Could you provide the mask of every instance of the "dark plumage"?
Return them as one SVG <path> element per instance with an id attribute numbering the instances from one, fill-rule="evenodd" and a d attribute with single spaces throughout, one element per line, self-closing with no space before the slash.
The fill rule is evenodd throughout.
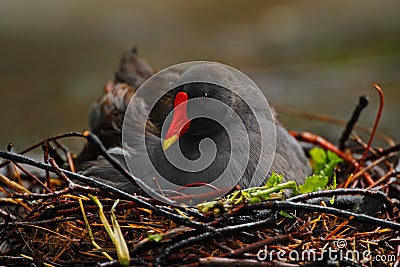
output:
<path id="1" fill-rule="evenodd" d="M 218 106 L 204 104 L 204 108 L 212 114 L 219 114 L 224 125 L 230 125 L 234 129 L 232 139 L 232 148 L 226 130 L 213 120 L 199 118 L 191 120 L 186 132 L 179 137 L 181 151 L 189 159 L 194 160 L 199 157 L 199 142 L 205 138 L 213 140 L 217 148 L 216 157 L 210 166 L 200 172 L 187 172 L 175 167 L 168 162 L 163 151 L 160 133 L 160 128 L 167 115 L 173 108 L 173 100 L 178 93 L 186 93 L 189 99 L 211 98 L 224 102 L 240 117 L 249 136 L 250 152 L 250 157 L 243 176 L 239 179 L 239 186 L 248 187 L 256 166 L 260 161 L 260 168 L 257 172 L 258 183 L 265 182 L 272 171 L 280 174 L 284 174 L 285 180 L 294 180 L 299 183 L 303 182 L 305 177 L 309 175 L 311 171 L 307 160 L 298 142 L 278 123 L 266 114 L 262 114 L 258 122 L 246 103 L 233 92 L 223 87 L 207 83 L 198 82 L 183 85 L 175 88 L 160 100 L 151 112 L 146 127 L 146 143 L 148 154 L 158 172 L 168 180 L 179 185 L 185 185 L 198 182 L 210 183 L 224 171 L 228 163 L 231 148 L 234 166 L 248 162 L 240 150 L 245 145 L 242 137 L 246 134 L 240 131 L 230 111 L 218 110 Z M 125 163 L 121 147 L 121 132 L 123 117 L 130 99 L 141 82 L 148 78 L 151 69 L 147 63 L 137 57 L 136 51 L 131 51 L 125 56 L 120 68 L 116 75 L 117 84 L 112 84 L 101 99 L 93 106 L 90 119 L 91 130 L 98 135 L 111 154 Z M 102 181 L 128 192 L 134 192 L 134 186 L 101 157 L 95 159 L 98 154 L 88 145 L 78 157 L 79 167 L 85 175 L 93 176 Z M 215 64 L 202 64 L 193 67 L 183 73 L 166 73 L 159 80 L 162 88 L 173 83 L 182 83 L 200 71 L 210 76 L 231 75 L 228 70 Z M 260 125 L 266 125 L 271 130 L 275 124 L 277 140 L 275 158 L 272 159 L 270 153 L 263 154 L 260 150 Z M 252 91 L 242 87 L 232 76 L 229 84 L 239 93 L 252 99 L 252 106 L 262 105 L 259 99 L 252 95 Z M 148 118 L 144 115 L 147 108 L 146 102 L 135 107 L 132 125 L 139 124 Z M 155 175 L 149 169 L 143 169 L 138 177 L 147 177 L 151 178 Z M 172 155 L 179 149 L 178 143 L 173 143 L 165 153 Z M 133 155 L 143 153 L 142 148 L 138 147 L 131 147 Z M 190 101 L 186 108 L 189 119 L 192 111 Z M 227 177 L 238 177 L 234 167 Z M 272 162 L 272 166 L 269 171 L 267 162 Z M 274 149 L 270 145 L 269 150 Z"/>

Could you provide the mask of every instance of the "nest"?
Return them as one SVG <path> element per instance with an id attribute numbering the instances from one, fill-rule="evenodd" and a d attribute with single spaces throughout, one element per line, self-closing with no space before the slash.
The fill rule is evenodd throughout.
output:
<path id="1" fill-rule="evenodd" d="M 371 142 L 364 141 L 354 134 L 344 147 L 358 114 L 354 112 L 338 148 L 322 138 L 308 134 L 292 134 L 311 146 L 318 145 L 339 155 L 344 160 L 334 169 L 339 188 L 294 196 L 283 201 L 272 198 L 254 203 L 245 198 L 241 201 L 227 205 L 226 199 L 210 203 L 206 210 L 169 206 L 151 198 L 139 195 L 131 195 L 74 172 L 74 157 L 62 143 L 62 139 L 79 136 L 87 139 L 98 147 L 103 156 L 107 157 L 107 153 L 92 133 L 69 133 L 49 138 L 19 153 L 0 151 L 0 156 L 6 160 L 1 164 L 0 187 L 0 265 L 17 266 L 143 266 L 151 265 L 160 266 L 225 266 L 229 265 L 240 266 L 397 266 L 399 262 L 400 245 L 399 200 L 399 172 L 395 169 L 398 158 L 399 145 L 390 141 L 387 148 L 371 148 Z M 34 149 L 42 149 L 45 161 L 39 162 L 23 155 Z M 123 168 L 114 162 L 114 166 L 124 172 Z M 239 195 L 243 192 L 238 189 L 235 194 Z M 373 129 L 369 140 L 375 135 Z"/>

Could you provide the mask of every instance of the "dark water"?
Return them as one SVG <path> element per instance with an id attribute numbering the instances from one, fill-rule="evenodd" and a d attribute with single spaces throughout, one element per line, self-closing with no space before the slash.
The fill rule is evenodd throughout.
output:
<path id="1" fill-rule="evenodd" d="M 372 126 L 378 104 L 377 94 L 372 88 L 372 83 L 377 82 L 384 88 L 386 100 L 385 109 L 379 130 L 400 141 L 399 113 L 400 57 L 400 1 L 348 1 L 322 2 L 314 1 L 203 1 L 115 1 L 110 2 L 86 1 L 2 1 L 0 5 L 0 110 L 1 117 L 0 146 L 4 148 L 8 142 L 13 142 L 18 150 L 43 138 L 59 133 L 71 131 L 81 131 L 88 128 L 87 115 L 91 103 L 101 95 L 104 83 L 112 77 L 121 54 L 135 44 L 139 46 L 141 53 L 158 69 L 181 62 L 195 60 L 208 60 L 221 62 L 242 70 L 254 79 L 272 103 L 278 106 L 290 107 L 316 114 L 326 114 L 348 120 L 360 94 L 368 95 L 372 103 L 362 115 L 361 125 Z M 342 128 L 282 114 L 281 119 L 288 128 L 299 130 L 307 130 L 336 139 Z M 80 143 L 70 142 L 72 147 L 79 149 Z"/>

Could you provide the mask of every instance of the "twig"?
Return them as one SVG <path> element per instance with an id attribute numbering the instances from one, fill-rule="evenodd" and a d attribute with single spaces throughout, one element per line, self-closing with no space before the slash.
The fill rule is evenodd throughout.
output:
<path id="1" fill-rule="evenodd" d="M 366 143 L 362 140 L 360 136 L 355 133 L 352 133 L 351 138 L 362 147 L 358 148 L 364 152 L 366 148 L 367 150 L 367 143 Z M 378 156 L 378 153 L 376 149 L 372 147 L 369 148 L 369 153 L 375 156 Z M 357 151 L 353 150 L 353 153 L 357 153 Z"/>
<path id="2" fill-rule="evenodd" d="M 27 148 L 20 152 L 18 153 L 20 154 L 24 154 L 44 144 L 44 143 L 68 137 L 83 137 L 81 133 L 73 132 L 69 132 L 71 133 L 66 133 L 62 134 L 47 138 Z M 4 161 L 4 162 L 0 164 L 0 168 L 4 167 L 7 163 L 8 165 L 8 161 Z"/>
<path id="3" fill-rule="evenodd" d="M 339 149 L 343 151 L 345 147 L 345 143 L 348 139 L 353 128 L 356 123 L 357 122 L 362 110 L 367 106 L 369 102 L 367 97 L 363 95 L 359 97 L 359 101 L 352 115 L 350 120 L 348 122 L 345 129 L 342 134 L 342 135 L 339 140 Z"/>
<path id="4" fill-rule="evenodd" d="M 4 218 L 5 219 L 9 218 L 10 219 L 14 221 L 15 220 L 17 220 L 17 218 L 13 215 L 9 213 L 9 212 L 5 210 L 0 208 L 0 217 Z M 3 223 L 3 224 L 7 224 L 5 223 L 7 222 Z M 0 226 L 2 225 L 1 223 Z"/>
<path id="5" fill-rule="evenodd" d="M 381 151 L 378 150 L 377 153 L 379 155 L 370 155 L 366 157 L 366 160 L 376 159 L 376 158 L 387 155 L 393 152 L 399 152 L 400 150 L 400 143 L 397 144 Z"/>
<path id="6" fill-rule="evenodd" d="M 278 106 L 274 105 L 274 106 L 277 110 L 280 113 L 284 113 L 289 115 L 306 119 L 322 121 L 323 122 L 330 123 L 342 126 L 346 126 L 347 122 L 347 121 L 342 119 L 336 118 L 326 115 L 315 114 L 296 109 L 290 107 L 284 106 Z M 391 146 L 395 145 L 395 141 L 390 137 L 381 132 L 377 131 L 376 133 L 376 137 L 387 143 Z M 361 126 L 357 124 L 354 127 L 355 130 L 368 134 L 371 134 L 371 129 L 366 127 Z"/>
<path id="7" fill-rule="evenodd" d="M 345 183 L 345 186 L 343 187 L 346 187 L 353 181 L 362 175 L 365 175 L 365 173 L 373 168 L 382 162 L 395 155 L 391 154 L 389 154 L 389 155 L 381 157 L 376 160 L 364 168 L 360 170 L 356 173 L 354 175 L 350 175 Z M 377 182 L 375 181 L 373 181 L 373 182 L 369 184 L 369 186 L 373 185 Z"/>
<path id="8" fill-rule="evenodd" d="M 150 191 L 154 194 L 159 198 L 163 199 L 166 203 L 173 205 L 178 203 L 172 198 L 167 198 L 158 192 L 148 186 L 146 183 L 132 175 L 121 163 L 107 152 L 107 150 L 99 138 L 94 134 L 86 130 L 82 135 L 98 150 L 98 152 L 122 174 L 130 181 L 135 185 L 136 189 L 136 193 L 140 192 L 139 188 L 146 189 L 145 191 Z"/>
<path id="9" fill-rule="evenodd" d="M 58 147 L 64 152 L 69 166 L 71 171 L 73 172 L 77 171 L 75 169 L 75 165 L 73 160 L 71 152 L 70 152 L 66 146 L 62 144 L 57 140 L 53 140 L 53 141 L 57 146 Z"/>
<path id="10" fill-rule="evenodd" d="M 384 220 L 363 214 L 359 214 L 351 212 L 330 207 L 324 207 L 322 206 L 303 203 L 286 202 L 272 201 L 267 202 L 259 203 L 246 206 L 244 209 L 249 210 L 265 209 L 282 210 L 290 210 L 295 209 L 307 211 L 316 212 L 326 213 L 346 218 L 354 217 L 355 218 L 352 220 L 392 229 L 400 232 L 400 224 Z"/>
<path id="11" fill-rule="evenodd" d="M 308 142 L 316 144 L 324 148 L 333 152 L 343 159 L 349 162 L 355 166 L 355 168 L 359 168 L 359 164 L 356 160 L 355 161 L 351 155 L 347 154 L 340 150 L 333 144 L 327 140 L 322 137 L 319 136 L 308 132 L 303 132 L 289 131 L 289 133 L 297 139 L 299 140 Z M 363 175 L 369 185 L 374 183 L 374 181 L 368 173 L 364 172 Z"/>
<path id="12" fill-rule="evenodd" d="M 14 163 L 14 165 L 27 175 L 34 180 L 43 187 L 46 191 L 51 193 L 53 191 L 48 187 L 50 186 L 45 185 L 42 181 L 30 172 L 24 168 L 19 164 L 18 163 Z"/>
<path id="13" fill-rule="evenodd" d="M 199 260 L 200 266 L 220 267 L 229 266 L 241 266 L 262 267 L 270 267 L 274 266 L 279 267 L 295 267 L 300 266 L 302 265 L 282 262 L 267 262 L 269 261 L 262 262 L 252 259 L 233 259 L 229 258 L 213 257 L 208 257 L 204 258 L 200 258 Z"/>
<path id="14" fill-rule="evenodd" d="M 258 249 L 267 245 L 270 245 L 280 243 L 286 243 L 290 241 L 292 241 L 293 237 L 294 234 L 289 234 L 285 235 L 281 235 L 274 237 L 262 240 L 258 242 L 252 243 L 251 245 L 245 246 L 242 247 L 230 253 L 225 254 L 221 256 L 232 257 L 236 257 L 241 255 L 247 252 Z"/>
<path id="15" fill-rule="evenodd" d="M 34 221 L 15 221 L 14 224 L 18 226 L 35 225 L 45 225 L 61 223 L 62 222 L 75 221 L 81 218 L 76 216 L 74 217 L 56 218 L 46 220 Z M 0 227 L 2 227 L 6 225 L 6 223 L 0 223 Z M 14 216 L 15 220 L 17 219 Z"/>
<path id="16" fill-rule="evenodd" d="M 178 227 L 161 234 L 161 241 L 157 244 L 163 245 L 166 243 L 176 243 L 180 241 L 199 234 L 201 233 L 199 230 L 195 230 L 191 228 L 185 227 Z M 139 255 L 139 253 L 146 251 L 146 250 L 154 248 L 155 245 L 153 241 L 148 238 L 141 240 L 138 244 L 137 243 L 134 247 L 130 252 L 131 255 Z M 168 241 L 163 241 L 163 240 L 171 239 Z"/>
<path id="17" fill-rule="evenodd" d="M 353 172 L 354 174 L 357 173 L 358 169 L 362 166 L 367 155 L 370 147 L 371 147 L 373 139 L 374 139 L 375 133 L 381 117 L 384 105 L 384 95 L 382 89 L 376 84 L 374 84 L 374 88 L 379 94 L 380 102 L 379 107 L 372 131 L 370 135 L 370 137 L 367 146 L 361 159 L 359 162 L 359 166 L 357 166 L 355 171 Z"/>
<path id="18" fill-rule="evenodd" d="M 43 159 L 45 163 L 48 163 L 49 157 L 49 143 L 47 142 L 45 142 L 42 147 L 43 147 L 44 152 Z M 48 188 L 50 189 L 47 191 L 51 193 L 53 191 L 51 187 L 52 186 L 51 183 L 50 174 L 48 170 L 47 171 L 46 169 L 45 174 L 47 185 Z"/>
<path id="19" fill-rule="evenodd" d="M 269 218 L 260 221 L 225 227 L 217 229 L 212 229 L 207 232 L 202 233 L 196 236 L 187 238 L 168 247 L 156 258 L 155 257 L 154 263 L 156 266 L 160 266 L 164 258 L 168 257 L 171 253 L 177 249 L 211 238 L 215 238 L 227 235 L 232 235 L 235 233 L 240 233 L 245 230 L 251 229 L 255 229 L 261 227 L 270 222 L 274 218 Z M 400 229 L 400 224 L 399 227 Z"/>
<path id="20" fill-rule="evenodd" d="M 92 144 L 94 145 L 94 146 L 103 157 L 112 164 L 112 166 L 133 183 L 136 187 L 137 188 L 139 188 L 139 184 L 137 183 L 137 179 L 134 179 L 132 175 L 122 166 L 118 160 L 117 160 L 107 152 L 107 150 L 98 137 L 94 134 L 88 131 L 84 131 L 82 135 Z"/>
<path id="21" fill-rule="evenodd" d="M 395 176 L 399 173 L 396 170 L 392 170 L 390 171 L 380 178 L 373 184 L 366 188 L 368 189 L 372 188 L 384 182 L 390 178 Z"/>
<path id="22" fill-rule="evenodd" d="M 385 204 L 388 210 L 389 216 L 393 219 L 393 214 L 394 204 L 388 196 L 380 191 L 371 190 L 363 189 L 347 189 L 339 188 L 341 189 L 327 190 L 319 191 L 301 195 L 295 196 L 286 200 L 289 202 L 296 202 L 305 201 L 309 199 L 321 197 L 331 197 L 335 195 L 361 195 L 370 197 L 378 200 Z"/>
<path id="23" fill-rule="evenodd" d="M 162 210 L 151 204 L 143 200 L 136 196 L 132 195 L 106 184 L 100 182 L 95 179 L 79 174 L 75 173 L 62 169 L 60 169 L 66 176 L 72 179 L 75 179 L 90 185 L 115 194 L 119 196 L 134 202 L 144 208 L 151 210 L 160 215 L 166 216 L 168 218 L 180 224 L 184 225 L 198 229 L 210 229 L 210 227 L 205 225 L 201 223 L 195 222 L 187 218 Z M 0 157 L 4 158 L 8 160 L 30 165 L 45 170 L 55 173 L 55 169 L 50 165 L 35 161 L 25 156 L 6 151 L 0 150 Z"/>

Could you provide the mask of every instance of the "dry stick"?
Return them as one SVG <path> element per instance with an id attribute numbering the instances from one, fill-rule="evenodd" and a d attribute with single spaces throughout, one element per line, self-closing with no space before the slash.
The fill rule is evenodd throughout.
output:
<path id="1" fill-rule="evenodd" d="M 281 235 L 274 237 L 262 240 L 240 248 L 230 253 L 223 254 L 222 257 L 236 257 L 241 255 L 247 252 L 258 249 L 265 246 L 281 243 L 285 243 L 293 240 L 293 235 L 296 235 L 296 233 L 292 233 L 294 234 Z"/>
<path id="2" fill-rule="evenodd" d="M 16 176 L 18 181 L 21 186 L 22 184 L 22 182 L 19 171 L 18 172 L 17 168 L 15 164 L 12 164 L 11 167 Z M 12 148 L 13 148 L 13 144 L 11 143 L 10 142 L 7 146 L 7 151 L 11 152 Z M 9 171 L 10 173 L 10 170 Z"/>
<path id="3" fill-rule="evenodd" d="M 27 258 L 19 256 L 0 256 L 0 264 L 1 264 L 5 266 L 13 265 L 16 266 L 37 266 L 34 264 L 34 260 L 31 258 Z M 19 265 L 20 264 L 22 265 Z"/>
<path id="4" fill-rule="evenodd" d="M 158 214 L 166 217 L 180 224 L 188 226 L 197 229 L 207 230 L 212 228 L 206 225 L 202 224 L 172 213 L 168 212 L 157 207 L 143 200 L 136 196 L 132 195 L 108 185 L 100 182 L 95 179 L 79 174 L 68 171 L 60 168 L 60 169 L 65 175 L 71 179 L 75 179 L 95 187 L 97 187 L 103 190 L 108 190 L 108 191 L 133 202 Z M 0 150 L 0 157 L 11 161 L 29 165 L 45 170 L 55 173 L 55 169 L 50 165 L 35 161 L 25 156 L 6 151 Z"/>
<path id="5" fill-rule="evenodd" d="M 261 261 L 254 259 L 238 259 L 224 258 L 212 256 L 209 257 L 199 258 L 199 262 L 196 264 L 190 265 L 187 267 L 202 266 L 222 267 L 231 266 L 240 266 L 263 267 L 299 267 L 303 265 L 298 264 L 294 264 L 286 262 L 277 262 Z M 325 265 L 322 266 L 326 266 L 326 263 Z"/>
<path id="6" fill-rule="evenodd" d="M 379 191 L 375 191 L 362 189 L 336 189 L 334 190 L 327 190 L 309 193 L 304 195 L 296 196 L 287 200 L 288 201 L 292 201 L 296 202 L 299 201 L 303 201 L 311 198 L 324 196 L 341 195 L 348 195 L 359 194 L 371 197 L 377 199 L 385 204 L 389 217 L 389 219 L 394 217 L 393 211 L 394 207 L 394 203 L 386 195 Z M 353 219 L 352 216 L 343 222 L 332 231 L 329 234 L 325 239 L 328 240 Z"/>
<path id="7" fill-rule="evenodd" d="M 96 193 L 96 188 L 93 188 L 85 186 L 79 185 L 71 181 L 61 170 L 58 166 L 53 158 L 50 158 L 49 161 L 53 168 L 54 168 L 55 172 L 63 181 L 67 183 L 67 187 L 61 190 L 49 193 L 50 194 L 26 193 L 15 193 L 14 195 L 17 197 L 21 197 L 27 199 L 45 199 L 53 197 L 56 197 L 67 194 L 67 193 L 76 191 L 90 193 Z"/>
<path id="8" fill-rule="evenodd" d="M 71 152 L 69 151 L 67 147 L 56 140 L 53 140 L 53 141 L 56 145 L 59 148 L 64 152 L 69 166 L 70 166 L 70 170 L 73 172 L 76 172 L 75 167 L 75 165 L 72 156 Z"/>
<path id="9" fill-rule="evenodd" d="M 351 212 L 338 209 L 307 204 L 299 203 L 275 201 L 270 201 L 246 206 L 244 209 L 253 210 L 262 209 L 285 210 L 297 209 L 306 211 L 327 213 L 342 217 L 351 218 L 356 221 L 368 223 L 379 226 L 393 229 L 399 231 L 400 229 L 400 224 L 376 218 L 362 214 L 358 214 Z M 154 260 L 154 264 L 157 266 L 161 265 L 163 259 L 170 255 L 175 250 L 204 240 L 205 239 L 218 237 L 229 234 L 232 235 L 233 233 L 247 229 L 252 229 L 263 226 L 264 224 L 268 223 L 269 219 L 265 219 L 257 222 L 231 226 L 212 230 L 208 232 L 178 242 L 171 246 L 166 248 L 162 254 Z"/>
<path id="10" fill-rule="evenodd" d="M 19 228 L 14 222 L 15 221 L 10 221 L 14 224 L 15 228 L 15 229 L 23 241 L 23 242 L 28 249 L 29 249 L 32 254 L 34 254 L 34 252 L 25 239 L 21 232 Z"/>
<path id="11" fill-rule="evenodd" d="M 274 106 L 280 114 L 281 113 L 287 114 L 293 116 L 311 120 L 316 120 L 328 123 L 330 123 L 342 126 L 346 126 L 347 122 L 345 120 L 325 115 L 319 115 L 310 113 L 300 110 L 284 106 L 278 106 L 274 105 Z M 392 146 L 396 144 L 394 140 L 390 137 L 381 132 L 377 131 L 375 135 L 376 135 L 376 137 L 382 140 Z M 371 134 L 371 130 L 369 128 L 361 126 L 357 124 L 353 128 L 358 131 L 363 132 L 370 135 Z"/>
<path id="12" fill-rule="evenodd" d="M 193 228 L 183 227 L 179 227 L 172 229 L 160 234 L 162 238 L 160 242 L 161 246 L 164 242 L 173 242 L 175 243 L 188 238 L 191 235 L 200 234 L 200 231 L 196 230 L 191 229 Z M 138 255 L 144 251 L 148 250 L 149 249 L 154 249 L 155 243 L 154 245 L 154 241 L 153 241 L 148 238 L 146 238 L 138 242 L 130 251 L 130 255 Z M 166 240 L 172 240 L 170 241 L 164 241 Z"/>
<path id="13" fill-rule="evenodd" d="M 327 213 L 341 217 L 349 218 L 353 216 L 355 218 L 352 220 L 388 228 L 398 231 L 400 230 L 400 224 L 393 222 L 384 220 L 367 215 L 363 214 L 359 214 L 352 212 L 335 208 L 309 204 L 303 203 L 286 202 L 274 201 L 270 201 L 261 203 L 249 205 L 243 208 L 246 210 L 267 209 L 280 210 L 288 210 L 295 209 L 308 211 L 313 212 Z"/>
<path id="14" fill-rule="evenodd" d="M 100 154 L 113 165 L 114 169 L 115 168 L 128 179 L 136 186 L 139 188 L 138 181 L 138 179 L 136 179 L 122 166 L 118 160 L 117 160 L 107 152 L 107 150 L 99 138 L 94 134 L 88 131 L 84 131 L 82 135 L 92 144 L 93 144 Z"/>
<path id="15" fill-rule="evenodd" d="M 231 235 L 238 232 L 240 233 L 245 230 L 258 228 L 263 226 L 271 222 L 272 217 L 267 219 L 261 220 L 256 222 L 248 223 L 237 225 L 229 226 L 217 229 L 212 229 L 207 232 L 202 233 L 196 236 L 187 238 L 176 243 L 166 248 L 154 261 L 154 266 L 160 266 L 163 259 L 169 256 L 174 250 L 191 245 L 191 244 L 198 243 L 201 241 L 211 238 L 215 238 L 227 235 Z"/>
<path id="16" fill-rule="evenodd" d="M 44 214 L 40 214 L 38 210 L 36 213 L 38 215 L 31 215 L 34 213 L 30 213 L 30 217 L 25 217 L 24 220 L 31 221 L 31 220 L 35 220 L 39 218 L 53 218 L 61 216 L 73 216 L 80 212 L 79 211 L 80 208 L 76 207 L 76 202 L 73 202 L 70 204 L 75 206 L 73 208 L 59 209 L 57 205 L 62 206 L 60 207 L 64 207 L 67 205 L 63 205 L 58 202 L 58 204 L 54 207 L 52 207 L 44 211 L 46 212 L 45 217 L 41 216 Z M 91 206 L 87 208 L 88 211 L 95 212 L 98 210 L 95 206 Z M 51 202 L 53 203 L 46 203 L 48 207 L 56 202 Z M 44 209 L 39 209 L 41 210 L 45 209 L 43 208 Z"/>
<path id="17" fill-rule="evenodd" d="M 359 101 L 351 117 L 351 118 L 348 122 L 344 131 L 343 131 L 342 135 L 339 140 L 339 149 L 343 151 L 345 147 L 345 143 L 348 139 L 356 123 L 357 122 L 362 110 L 367 106 L 369 102 L 367 97 L 363 95 L 359 97 Z"/>
<path id="18" fill-rule="evenodd" d="M 209 225 L 215 225 L 220 224 L 227 220 L 227 219 L 231 218 L 240 212 L 244 206 L 245 207 L 248 203 L 248 201 L 246 201 L 241 204 L 237 206 L 225 213 L 221 216 L 220 217 L 215 219 L 211 222 L 210 221 Z"/>
<path id="19" fill-rule="evenodd" d="M 389 228 L 398 231 L 400 230 L 400 224 L 393 222 L 387 221 L 363 214 L 359 214 L 347 211 L 329 207 L 324 207 L 317 205 L 290 202 L 272 201 L 249 205 L 244 207 L 243 210 L 258 210 L 262 209 L 285 210 L 292 210 L 294 209 L 315 212 L 327 213 L 346 218 L 352 218 L 353 220 L 374 225 Z M 156 258 L 154 262 L 156 266 L 161 265 L 163 259 L 170 255 L 175 250 L 204 240 L 209 238 L 213 238 L 235 233 L 248 229 L 254 229 L 262 226 L 268 223 L 271 218 L 255 222 L 225 227 L 224 228 L 214 229 L 194 237 L 189 238 L 176 243 L 166 248 L 160 256 Z"/>
<path id="20" fill-rule="evenodd" d="M 368 189 L 372 188 L 384 182 L 390 178 L 395 176 L 400 172 L 397 172 L 396 170 L 392 170 L 390 171 L 380 178 L 373 184 L 366 188 Z"/>
<path id="21" fill-rule="evenodd" d="M 297 139 L 301 141 L 303 141 L 313 143 L 333 152 L 343 159 L 349 162 L 355 166 L 356 168 L 360 165 L 359 164 L 351 155 L 347 154 L 340 150 L 333 144 L 331 143 L 327 140 L 320 136 L 307 132 L 301 132 L 301 133 L 294 131 L 289 131 L 289 133 Z M 368 173 L 365 172 L 363 173 L 364 177 L 369 184 L 373 184 L 375 182 L 374 181 Z"/>
<path id="22" fill-rule="evenodd" d="M 83 187 L 81 186 L 76 184 L 69 179 L 58 166 L 53 158 L 50 158 L 49 161 L 51 165 L 54 169 L 55 173 L 65 182 L 67 183 L 69 187 L 74 186 Z M 73 189 L 72 187 L 71 189 Z"/>
<path id="23" fill-rule="evenodd" d="M 354 133 L 352 135 L 352 139 L 360 145 L 364 150 L 364 152 L 367 147 L 367 143 L 366 143 L 362 140 L 360 136 Z M 377 150 L 372 147 L 370 147 L 369 150 L 370 153 L 377 158 L 378 158 L 378 154 Z"/>
<path id="24" fill-rule="evenodd" d="M 399 258 L 400 252 L 400 238 L 398 235 L 397 237 L 390 240 L 395 246 L 395 253 L 397 257 L 396 256 L 396 260 L 392 266 L 395 267 L 399 267 L 400 263 L 400 256 Z"/>
<path id="25" fill-rule="evenodd" d="M 76 208 L 75 202 L 70 202 L 70 204 L 61 204 L 55 205 L 49 209 L 45 211 L 49 213 L 49 216 L 53 216 L 55 217 L 60 216 L 71 215 L 75 215 L 78 211 L 79 213 L 79 208 Z M 29 214 L 23 219 L 28 220 L 34 220 L 40 216 L 37 215 L 31 215 L 35 213 L 40 214 L 41 210 L 45 209 L 45 206 L 49 206 L 53 204 L 55 202 L 50 202 L 52 203 L 44 203 L 47 205 L 42 205 L 38 207 Z M 138 206 L 133 202 L 131 202 L 127 201 L 127 202 L 119 204 L 120 205 L 116 208 L 119 210 L 125 210 Z M 100 189 L 96 188 L 96 189 L 91 192 L 91 193 L 95 193 L 97 195 L 106 195 L 106 193 L 109 198 L 110 194 L 109 193 L 105 191 L 101 191 Z M 93 208 L 89 206 L 86 210 L 92 211 L 96 211 L 97 209 L 94 205 Z M 42 200 L 44 201 L 44 199 L 42 196 Z M 94 191 L 97 190 L 99 191 Z"/>
<path id="26" fill-rule="evenodd" d="M 42 147 L 43 147 L 44 153 L 43 158 L 45 163 L 48 164 L 49 156 L 49 143 L 47 142 L 45 142 Z M 45 174 L 47 185 L 50 190 L 49 192 L 52 192 L 51 184 L 50 173 L 46 169 Z"/>
<path id="27" fill-rule="evenodd" d="M 369 190 L 365 189 L 347 189 L 339 188 L 341 189 L 328 190 L 318 191 L 292 197 L 286 200 L 289 202 L 297 202 L 304 201 L 315 198 L 324 197 L 331 197 L 334 195 L 361 195 L 370 197 L 378 200 L 382 202 L 387 207 L 388 211 L 390 217 L 393 218 L 393 214 L 394 204 L 388 196 L 380 191 Z"/>
<path id="28" fill-rule="evenodd" d="M 12 220 L 17 220 L 17 217 L 16 217 L 7 211 L 0 208 L 0 217 L 5 218 L 3 219 L 10 218 Z M 7 224 L 9 222 L 3 222 L 5 223 L 0 224 L 0 226 Z"/>
<path id="29" fill-rule="evenodd" d="M 345 187 L 346 187 L 353 181 L 358 178 L 362 175 L 365 175 L 367 172 L 368 171 L 376 166 L 382 162 L 393 156 L 393 154 L 389 154 L 389 155 L 379 158 L 364 168 L 359 171 L 354 175 L 350 175 L 348 179 L 347 179 L 345 183 Z M 375 184 L 376 182 L 377 181 L 373 181 L 368 187 Z"/>
<path id="30" fill-rule="evenodd" d="M 82 135 L 91 143 L 92 143 L 99 152 L 107 161 L 130 181 L 136 186 L 136 193 L 140 191 L 139 187 L 140 188 L 147 188 L 146 192 L 150 191 L 157 196 L 158 199 L 163 199 L 163 201 L 171 205 L 177 204 L 170 198 L 163 197 L 163 195 L 157 192 L 141 180 L 132 175 L 122 164 L 107 152 L 107 150 L 99 138 L 94 134 L 88 131 L 84 131 Z"/>
<path id="31" fill-rule="evenodd" d="M 235 250 L 231 248 L 227 245 L 221 243 L 216 240 L 211 240 L 213 247 L 214 245 L 217 249 L 218 248 L 222 251 L 228 251 L 229 253 L 233 253 Z"/>
<path id="32" fill-rule="evenodd" d="M 362 166 L 369 151 L 370 146 L 371 147 L 373 139 L 374 139 L 375 133 L 381 117 L 384 105 L 384 95 L 382 89 L 376 84 L 374 84 L 374 88 L 379 94 L 380 100 L 378 112 L 372 130 L 367 146 L 361 159 L 359 162 L 359 167 L 356 167 L 356 170 L 352 173 L 355 174 L 356 174 L 361 166 Z"/>
<path id="33" fill-rule="evenodd" d="M 345 226 L 352 220 L 353 220 L 353 217 L 352 216 L 350 217 L 344 221 L 339 225 L 324 238 L 325 240 L 329 240 L 339 231 Z"/>
<path id="34" fill-rule="evenodd" d="M 14 224 L 19 226 L 34 225 L 42 225 L 55 224 L 63 222 L 74 221 L 81 219 L 81 217 L 80 217 L 72 216 L 74 217 L 56 218 L 46 220 L 36 221 L 17 221 L 13 222 Z M 0 227 L 2 227 L 6 225 L 6 223 L 0 223 Z M 16 218 L 15 220 L 17 220 Z"/>
<path id="35" fill-rule="evenodd" d="M 309 132 L 303 132 L 289 131 L 289 133 L 297 139 L 301 141 L 303 141 L 313 143 L 319 145 L 325 149 L 329 150 L 333 152 L 343 159 L 353 164 L 356 164 L 356 162 L 351 155 L 347 154 L 344 152 L 340 150 L 333 144 L 324 138 L 320 136 L 313 134 Z"/>
<path id="36" fill-rule="evenodd" d="M 45 185 L 42 181 L 30 172 L 24 168 L 19 164 L 14 162 L 14 165 L 23 172 L 27 175 L 33 179 L 43 187 L 46 191 L 51 193 L 52 191 L 49 187 Z"/>
<path id="37" fill-rule="evenodd" d="M 366 157 L 366 160 L 369 160 L 377 158 L 379 156 L 384 156 L 389 154 L 393 152 L 399 152 L 400 148 L 400 143 L 397 144 L 381 151 L 377 151 L 378 155 L 379 154 L 378 156 L 372 155 Z"/>
<path id="38" fill-rule="evenodd" d="M 130 258 L 130 266 L 149 266 L 149 262 L 145 261 L 144 259 L 138 258 Z M 119 267 L 121 266 L 117 260 L 114 260 L 112 261 L 100 263 L 97 263 L 96 267 Z"/>
<path id="39" fill-rule="evenodd" d="M 95 191 L 97 190 L 95 189 L 87 186 L 85 191 L 83 188 L 85 188 L 84 186 L 80 186 L 76 184 L 72 185 L 74 186 L 64 188 L 64 189 L 59 190 L 52 193 L 45 194 L 35 193 L 15 193 L 14 196 L 17 197 L 25 199 L 33 200 L 34 199 L 46 199 L 50 198 L 57 197 L 67 194 L 74 191 L 94 193 L 100 193 Z M 70 189 L 73 188 L 74 190 Z"/>
<path id="40" fill-rule="evenodd" d="M 46 142 L 50 142 L 51 141 L 60 139 L 68 137 L 83 137 L 81 133 L 73 132 L 69 132 L 71 133 L 66 133 L 62 134 L 47 138 L 27 148 L 20 152 L 18 153 L 20 154 L 24 154 L 42 145 Z M 8 164 L 8 161 L 5 161 L 0 164 L 0 168 L 1 168 Z"/>

